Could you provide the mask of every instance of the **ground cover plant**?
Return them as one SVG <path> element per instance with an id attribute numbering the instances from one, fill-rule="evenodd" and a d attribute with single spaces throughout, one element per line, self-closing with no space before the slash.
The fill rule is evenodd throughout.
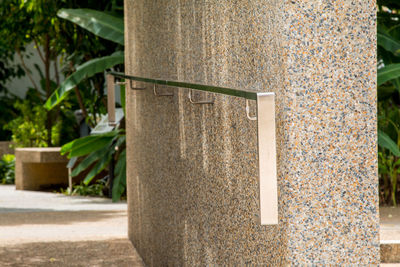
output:
<path id="1" fill-rule="evenodd" d="M 105 196 L 106 183 L 107 182 L 102 179 L 103 180 L 99 180 L 94 183 L 90 184 L 86 184 L 82 182 L 81 183 L 76 185 L 74 184 L 72 187 L 72 191 L 70 191 L 70 188 L 65 189 L 61 188 L 60 190 L 62 194 L 67 195 L 91 196 L 98 196 L 102 197 Z"/>
<path id="2" fill-rule="evenodd" d="M 14 184 L 15 182 L 15 156 L 11 154 L 5 154 L 0 160 L 0 184 Z"/>

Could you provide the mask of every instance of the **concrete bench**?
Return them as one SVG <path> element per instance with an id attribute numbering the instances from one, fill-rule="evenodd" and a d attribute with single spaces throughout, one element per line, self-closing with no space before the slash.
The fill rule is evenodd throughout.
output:
<path id="1" fill-rule="evenodd" d="M 68 160 L 66 156 L 60 155 L 60 147 L 54 147 L 50 148 L 16 148 L 15 153 L 16 159 L 15 176 L 16 190 L 40 190 L 50 188 L 54 186 L 68 185 L 68 171 L 66 167 Z"/>

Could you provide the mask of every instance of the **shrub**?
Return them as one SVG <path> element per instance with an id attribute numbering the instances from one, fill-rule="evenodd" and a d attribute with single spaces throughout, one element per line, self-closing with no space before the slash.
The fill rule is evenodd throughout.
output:
<path id="1" fill-rule="evenodd" d="M 48 145 L 47 141 L 50 133 L 51 135 L 52 145 L 58 145 L 59 141 L 59 130 L 61 123 L 59 122 L 52 126 L 52 132 L 48 133 L 46 126 L 47 115 L 45 107 L 39 105 L 32 107 L 29 101 L 24 101 L 22 102 L 18 102 L 14 105 L 16 109 L 20 110 L 21 115 L 7 124 L 4 128 L 10 130 L 12 133 L 12 140 L 16 147 L 47 147 Z"/>
<path id="2" fill-rule="evenodd" d="M 1 184 L 14 184 L 15 182 L 15 156 L 11 154 L 6 154 L 5 156 L 4 154 L 0 161 L 0 178 Z"/>

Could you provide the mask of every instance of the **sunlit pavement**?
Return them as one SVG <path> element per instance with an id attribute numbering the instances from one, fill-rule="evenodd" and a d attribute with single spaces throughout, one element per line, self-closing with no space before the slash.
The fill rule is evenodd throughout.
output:
<path id="1" fill-rule="evenodd" d="M 127 203 L 112 203 L 110 199 L 86 197 L 71 197 L 60 194 L 24 191 L 16 191 L 14 186 L 0 185 L 0 266 L 142 266 L 140 258 L 127 238 Z"/>

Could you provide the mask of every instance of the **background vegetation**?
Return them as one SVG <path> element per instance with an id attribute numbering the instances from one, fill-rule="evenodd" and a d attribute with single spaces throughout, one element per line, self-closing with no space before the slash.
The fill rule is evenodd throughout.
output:
<path id="1" fill-rule="evenodd" d="M 400 2 L 395 0 L 382 0 L 378 2 L 378 130 L 378 136 L 379 150 L 378 154 L 380 186 L 380 204 L 395 205 L 399 202 L 399 191 L 398 182 L 400 174 L 400 152 L 399 148 L 400 144 L 400 12 Z"/>
<path id="2" fill-rule="evenodd" d="M 15 146 L 24 146 L 41 147 L 66 145 L 63 151 L 81 156 L 87 155 L 88 159 L 84 160 L 78 167 L 80 173 L 86 168 L 92 168 L 83 185 L 78 185 L 79 191 L 84 192 L 94 176 L 102 170 L 107 169 L 110 162 L 116 161 L 115 173 L 118 181 L 113 189 L 116 193 L 114 200 L 118 200 L 125 189 L 124 181 L 125 165 L 124 142 L 125 138 L 123 129 L 116 130 L 107 145 L 113 151 L 98 151 L 92 146 L 87 154 L 77 153 L 73 144 L 88 140 L 84 137 L 79 139 L 82 122 L 77 119 L 75 111 L 79 109 L 84 122 L 92 129 L 106 112 L 105 72 L 111 68 L 118 71 L 123 71 L 123 1 L 119 0 L 2 0 L 0 4 L 0 82 L 0 141 L 12 139 Z M 24 99 L 19 98 L 6 84 L 10 79 L 27 75 L 31 83 Z M 26 47 L 33 43 L 40 61 L 33 68 L 29 68 L 25 62 L 31 55 L 26 51 Z M 41 78 L 39 82 L 32 77 L 36 71 Z M 100 136 L 92 136 L 88 139 L 103 138 Z M 14 57 L 18 57 L 19 62 L 13 61 Z M 90 160 L 90 165 L 81 165 Z M 69 147 L 73 150 L 64 150 Z"/>
<path id="3" fill-rule="evenodd" d="M 27 101 L 33 106 L 43 105 L 52 94 L 61 84 L 63 75 L 67 77 L 76 71 L 76 68 L 89 60 L 107 55 L 112 51 L 120 51 L 122 46 L 110 41 L 101 38 L 56 15 L 61 8 L 91 8 L 100 10 L 116 16 L 122 16 L 122 1 L 90 0 L 77 1 L 73 0 L 3 0 L 0 5 L 0 58 L 5 59 L 0 66 L 0 73 L 4 74 L 0 82 L 0 92 L 3 102 L 7 101 L 7 113 L 0 113 L 0 122 L 4 121 L 3 125 L 23 112 L 24 106 L 20 105 L 12 107 L 12 102 L 24 102 L 13 94 L 12 88 L 5 88 L 5 82 L 16 76 L 27 75 L 32 83 L 28 88 Z M 80 82 L 73 87 L 74 94 L 69 95 L 68 99 L 53 109 L 41 110 L 45 113 L 42 117 L 46 126 L 31 124 L 30 131 L 40 132 L 39 136 L 46 139 L 44 144 L 40 138 L 31 143 L 36 144 L 40 143 L 44 146 L 56 146 L 64 144 L 79 136 L 78 126 L 73 111 L 80 109 L 83 117 L 89 126 L 94 127 L 100 115 L 106 113 L 106 100 L 104 88 L 104 73 L 99 73 Z M 26 53 L 25 46 L 34 43 L 36 52 L 40 59 L 32 70 L 28 68 L 24 61 L 31 55 Z M 19 130 L 11 125 L 3 129 L 3 140 L 11 139 L 11 133 Z M 32 141 L 30 140 L 19 141 L 25 136 L 17 135 L 13 137 L 17 146 L 24 146 Z M 38 72 L 41 78 L 40 82 L 35 81 L 32 76 L 33 72 Z M 19 58 L 20 64 L 12 61 L 14 55 Z M 58 132 L 60 138 L 51 138 L 57 135 L 54 131 Z M 50 76 L 53 69 L 54 76 Z"/>

